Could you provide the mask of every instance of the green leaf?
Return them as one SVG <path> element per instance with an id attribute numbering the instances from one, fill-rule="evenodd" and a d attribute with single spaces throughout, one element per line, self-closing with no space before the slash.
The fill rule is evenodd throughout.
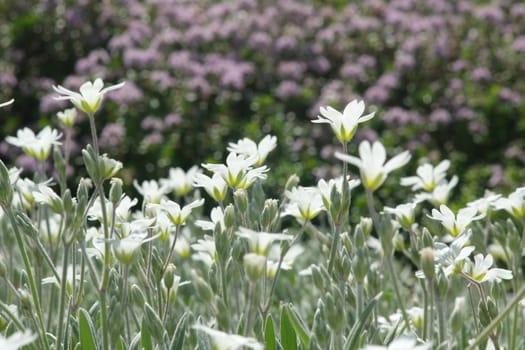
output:
<path id="1" fill-rule="evenodd" d="M 183 346 L 185 333 L 187 324 L 188 313 L 184 313 L 177 324 L 173 337 L 170 344 L 170 350 L 181 350 Z"/>
<path id="2" fill-rule="evenodd" d="M 144 350 L 153 350 L 153 346 L 151 336 L 151 334 L 147 325 L 146 317 L 144 317 L 142 321 L 141 328 L 141 345 L 143 349 Z"/>
<path id="3" fill-rule="evenodd" d="M 379 293 L 368 303 L 350 331 L 350 332 L 344 345 L 344 350 L 358 350 L 360 336 L 362 333 L 365 325 L 375 306 L 381 297 L 383 293 Z"/>
<path id="4" fill-rule="evenodd" d="M 268 350 L 277 350 L 277 348 L 275 336 L 275 332 L 273 318 L 269 314 L 266 319 L 265 326 L 265 349 Z"/>
<path id="5" fill-rule="evenodd" d="M 288 304 L 283 307 L 287 309 L 287 313 L 289 317 L 289 320 L 296 333 L 303 348 L 306 349 L 309 347 L 310 341 L 310 333 L 304 321 L 298 313 L 294 306 L 292 304 Z"/>
<path id="6" fill-rule="evenodd" d="M 80 308 L 78 316 L 79 328 L 79 334 L 81 349 L 86 350 L 99 349 L 99 345 L 96 340 L 97 338 L 96 334 L 96 330 L 94 326 L 90 316 L 86 309 Z"/>
<path id="7" fill-rule="evenodd" d="M 286 307 L 282 307 L 281 309 L 280 330 L 282 350 L 297 350 L 297 338 L 296 333 L 291 323 L 288 311 Z"/>
<path id="8" fill-rule="evenodd" d="M 164 325 L 162 321 L 155 311 L 147 302 L 144 306 L 144 319 L 146 320 L 145 325 L 147 327 L 150 334 L 153 337 L 158 341 L 161 342 L 164 340 L 167 335 Z M 143 323 L 144 326 L 144 320 Z"/>
<path id="9" fill-rule="evenodd" d="M 209 342 L 208 335 L 201 331 L 197 331 L 198 350 L 212 350 L 211 346 Z"/>
<path id="10" fill-rule="evenodd" d="M 116 350 L 126 350 L 126 347 L 124 342 L 121 336 L 117 342 L 116 346 Z"/>

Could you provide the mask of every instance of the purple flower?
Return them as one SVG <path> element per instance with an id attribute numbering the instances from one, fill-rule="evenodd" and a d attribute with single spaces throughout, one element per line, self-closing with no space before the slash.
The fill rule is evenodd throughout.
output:
<path id="1" fill-rule="evenodd" d="M 278 97 L 283 100 L 285 100 L 296 96 L 300 94 L 301 88 L 295 81 L 287 80 L 285 80 L 280 83 L 277 88 L 276 95 Z"/>
<path id="2" fill-rule="evenodd" d="M 125 50 L 123 56 L 123 62 L 126 67 L 131 67 L 144 68 L 153 66 L 157 65 L 161 58 L 159 52 L 151 48 L 145 49 L 141 49 L 131 48 Z"/>
<path id="3" fill-rule="evenodd" d="M 277 70 L 279 75 L 285 78 L 289 78 L 298 80 L 302 78 L 304 75 L 306 68 L 305 64 L 303 62 L 293 61 L 285 61 L 280 63 Z"/>
<path id="4" fill-rule="evenodd" d="M 115 123 L 106 124 L 101 133 L 100 138 L 100 146 L 106 148 L 115 147 L 121 143 L 125 136 L 125 130 L 123 126 L 119 124 Z"/>
<path id="5" fill-rule="evenodd" d="M 112 91 L 106 95 L 114 101 L 119 104 L 127 104 L 136 102 L 142 100 L 144 96 L 142 90 L 134 83 L 130 81 L 126 81 L 126 84 L 121 88 L 117 90 Z"/>
<path id="6" fill-rule="evenodd" d="M 446 124 L 450 123 L 452 118 L 450 114 L 450 112 L 445 109 L 441 108 L 439 108 L 435 110 L 430 114 L 430 118 L 431 122 L 438 124 Z"/>
<path id="7" fill-rule="evenodd" d="M 520 36 L 516 38 L 512 45 L 512 49 L 515 51 L 520 53 L 525 52 L 525 36 Z"/>
<path id="8" fill-rule="evenodd" d="M 499 93 L 499 97 L 504 101 L 508 102 L 514 105 L 520 105 L 522 100 L 521 96 L 517 93 L 511 89 L 505 87 L 501 89 Z"/>
<path id="9" fill-rule="evenodd" d="M 365 92 L 365 100 L 375 103 L 380 104 L 387 102 L 387 101 L 390 96 L 388 89 L 383 86 L 379 85 L 375 85 L 371 87 Z"/>
<path id="10" fill-rule="evenodd" d="M 490 72 L 487 68 L 483 67 L 477 67 L 472 71 L 471 75 L 471 79 L 475 82 L 487 81 L 491 79 L 492 76 Z"/>

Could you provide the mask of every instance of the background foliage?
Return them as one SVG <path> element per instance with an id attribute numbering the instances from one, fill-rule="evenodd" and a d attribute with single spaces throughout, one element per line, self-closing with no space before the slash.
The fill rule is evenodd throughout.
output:
<path id="1" fill-rule="evenodd" d="M 333 135 L 326 129 L 312 127 L 307 121 L 317 115 L 320 105 L 330 104 L 339 109 L 353 98 L 363 98 L 378 115 L 368 127 L 360 131 L 357 139 L 375 139 L 379 135 L 387 147 L 407 148 L 434 161 L 445 158 L 453 159 L 452 171 L 461 175 L 463 199 L 470 193 L 478 196 L 484 187 L 508 190 L 523 178 L 525 124 L 520 117 L 525 109 L 523 74 L 525 70 L 525 4 L 511 0 L 486 1 L 408 0 L 325 1 L 274 0 L 196 1 L 150 0 L 48 1 L 0 2 L 0 81 L 2 101 L 14 97 L 18 101 L 4 116 L 8 117 L 0 133 L 0 140 L 24 125 L 56 124 L 55 113 L 66 105 L 53 100 L 52 84 L 61 84 L 75 90 L 85 80 L 100 76 L 110 84 L 126 80 L 125 88 L 111 94 L 103 112 L 97 116 L 99 125 L 105 125 L 101 133 L 101 148 L 126 164 L 128 184 L 132 178 L 144 179 L 165 176 L 170 165 L 186 167 L 208 161 L 224 159 L 225 144 L 245 136 L 257 140 L 269 133 L 279 136 L 279 148 L 270 161 L 276 178 L 286 181 L 284 174 L 297 173 L 307 182 L 333 173 Z M 31 161 L 3 142 L 0 146 L 0 156 L 31 169 Z M 77 155 L 88 139 L 87 121 L 77 126 Z"/>

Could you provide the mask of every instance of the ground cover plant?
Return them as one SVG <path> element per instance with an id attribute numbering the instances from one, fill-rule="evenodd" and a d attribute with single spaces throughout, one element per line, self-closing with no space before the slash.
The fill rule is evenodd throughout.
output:
<path id="1" fill-rule="evenodd" d="M 0 255 L 0 274 L 5 288 L 0 289 L 0 343 L 3 349 L 167 349 L 504 349 L 521 349 L 525 340 L 519 326 L 523 322 L 525 289 L 522 257 L 525 244 L 525 188 L 519 187 L 508 193 L 488 193 L 457 209 L 448 200 L 458 188 L 458 176 L 451 173 L 449 160 L 420 164 L 415 172 L 402 170 L 416 160 L 408 150 L 386 148 L 380 140 L 353 145 L 357 129 L 382 116 L 370 110 L 364 101 L 353 100 L 342 107 L 325 105 L 305 130 L 329 129 L 340 150 L 331 155 L 339 161 L 341 177 L 320 179 L 316 186 L 305 186 L 299 176 L 290 172 L 277 198 L 265 195 L 265 182 L 275 174 L 268 157 L 280 141 L 270 133 L 259 140 L 243 138 L 229 142 L 224 160 L 200 163 L 186 170 L 174 166 L 164 177 L 133 182 L 139 197 L 126 194 L 120 174 L 127 165 L 100 151 L 99 138 L 105 94 L 125 88 L 126 81 L 107 86 L 99 77 L 72 90 L 53 85 L 54 96 L 73 105 L 58 114 L 62 130 L 47 126 L 39 130 L 21 129 L 5 139 L 39 164 L 31 174 L 0 160 Z M 91 138 L 82 148 L 82 165 L 87 176 L 71 188 L 67 181 L 73 128 L 81 114 L 87 117 Z M 387 183 L 393 188 L 412 192 L 404 200 L 387 207 L 378 190 Z M 362 193 L 367 206 L 355 206 L 352 199 Z M 1 103 L 2 113 L 16 101 Z"/>

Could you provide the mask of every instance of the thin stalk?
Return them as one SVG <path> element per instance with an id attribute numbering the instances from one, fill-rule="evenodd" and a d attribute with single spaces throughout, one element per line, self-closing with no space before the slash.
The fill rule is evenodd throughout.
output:
<path id="1" fill-rule="evenodd" d="M 332 330 L 331 333 L 330 350 L 342 350 L 343 348 L 343 341 L 342 343 L 343 338 L 342 335 Z"/>
<path id="2" fill-rule="evenodd" d="M 442 344 L 445 339 L 447 339 L 446 324 L 445 306 L 443 302 L 444 301 L 439 298 L 437 298 L 436 302 L 437 306 L 438 322 L 438 328 L 439 332 L 438 334 L 439 344 Z"/>
<path id="3" fill-rule="evenodd" d="M 122 301 L 122 308 L 124 313 L 124 317 L 126 333 L 126 341 L 129 345 L 130 338 L 131 340 L 131 335 L 129 319 L 128 310 L 128 286 L 129 266 L 124 264 L 123 269 L 123 280 L 122 297 L 121 295 Z"/>
<path id="4" fill-rule="evenodd" d="M 428 323 L 429 319 L 428 308 L 429 307 L 428 302 L 428 294 L 427 289 L 425 286 L 425 281 L 420 280 L 419 283 L 420 284 L 422 289 L 423 289 L 423 328 L 421 332 L 421 339 L 423 339 L 423 341 L 427 341 L 428 331 Z"/>
<path id="5" fill-rule="evenodd" d="M 373 192 L 367 189 L 366 188 L 367 202 L 368 210 L 373 222 L 376 229 L 377 230 L 378 229 L 379 221 L 379 216 L 375 208 L 375 201 L 373 196 Z"/>
<path id="6" fill-rule="evenodd" d="M 356 312 L 356 316 L 359 317 L 363 311 L 364 309 L 364 290 L 363 283 L 359 282 L 357 284 L 357 295 Z"/>
<path id="7" fill-rule="evenodd" d="M 167 288 L 166 291 L 166 299 L 164 303 L 164 307 L 162 315 L 162 320 L 165 321 L 167 317 L 168 310 L 170 297 L 171 288 Z"/>
<path id="8" fill-rule="evenodd" d="M 280 273 L 282 263 L 285 256 L 288 250 L 281 252 L 275 275 L 272 282 L 271 286 L 270 291 L 261 312 L 263 319 L 266 319 L 267 314 L 269 310 L 272 297 L 275 289 L 276 283 Z M 288 249 L 301 237 L 305 229 L 306 222 L 304 222 L 299 233 L 295 236 L 288 247 Z"/>
<path id="9" fill-rule="evenodd" d="M 409 318 L 406 310 L 404 304 L 397 281 L 392 261 L 392 257 L 388 256 L 385 260 L 386 260 L 387 267 L 389 271 L 392 282 L 399 307 L 401 311 L 403 319 L 404 320 L 406 329 L 409 330 L 411 329 L 410 324 Z"/>
<path id="10" fill-rule="evenodd" d="M 32 271 L 32 267 L 30 263 L 29 258 L 26 251 L 23 239 L 19 230 L 11 206 L 3 206 L 4 211 L 8 216 L 15 235 L 16 240 L 18 245 L 23 259 L 24 267 L 26 271 L 33 301 L 35 307 L 38 320 L 38 324 L 45 349 L 49 350 L 49 345 L 46 338 L 46 331 L 41 307 L 37 288 Z"/>
<path id="11" fill-rule="evenodd" d="M 180 225 L 176 225 L 175 228 L 175 233 L 173 241 L 169 251 L 168 256 L 161 271 L 160 278 L 162 278 L 172 258 L 174 251 L 174 250 L 178 236 L 180 229 Z"/>
<path id="12" fill-rule="evenodd" d="M 428 330 L 426 327 L 424 330 L 426 334 L 425 335 L 424 340 L 426 340 L 426 336 L 428 335 L 430 340 L 431 345 L 433 342 L 433 334 L 434 326 L 433 328 L 434 320 L 434 303 L 433 288 L 432 283 L 433 282 L 429 281 L 428 286 L 428 288 L 430 296 L 428 297 L 426 292 L 425 295 L 425 305 L 429 304 L 429 308 L 428 319 L 425 320 L 425 327 L 429 326 L 428 327 Z M 428 299 L 430 299 L 430 303 L 429 301 Z"/>
<path id="13" fill-rule="evenodd" d="M 94 118 L 94 114 L 92 113 L 88 113 L 88 117 L 90 124 L 91 133 L 93 145 L 96 155 L 99 156 L 99 151 L 98 140 L 97 136 L 95 123 Z"/>
<path id="14" fill-rule="evenodd" d="M 347 162 L 343 161 L 343 181 L 345 181 L 347 180 L 348 172 L 348 166 Z M 347 148 L 348 144 L 347 142 L 342 142 L 343 152 L 345 154 L 349 153 L 348 152 Z"/>
<path id="15" fill-rule="evenodd" d="M 62 269 L 62 274 L 60 282 L 60 292 L 59 307 L 58 328 L 56 340 L 56 349 L 60 350 L 64 344 L 62 344 L 62 340 L 64 324 L 64 317 L 67 292 L 67 271 L 70 245 L 65 243 L 64 247 L 64 251 Z"/>
<path id="16" fill-rule="evenodd" d="M 26 329 L 22 322 L 18 319 L 17 315 L 14 314 L 5 303 L 0 301 L 0 309 L 5 316 L 11 321 L 12 321 L 16 328 L 23 332 L 26 330 Z"/>
<path id="17" fill-rule="evenodd" d="M 249 293 L 247 309 L 245 320 L 245 322 L 243 332 L 244 336 L 247 336 L 251 327 L 252 320 L 253 316 L 252 314 L 253 314 L 252 310 L 254 309 L 255 299 L 256 286 L 256 282 L 249 281 Z"/>
<path id="18" fill-rule="evenodd" d="M 335 259 L 337 254 L 337 250 L 339 237 L 337 226 L 332 219 L 332 242 L 330 250 L 328 265 L 328 272 L 330 275 L 332 271 L 335 263 Z"/>

